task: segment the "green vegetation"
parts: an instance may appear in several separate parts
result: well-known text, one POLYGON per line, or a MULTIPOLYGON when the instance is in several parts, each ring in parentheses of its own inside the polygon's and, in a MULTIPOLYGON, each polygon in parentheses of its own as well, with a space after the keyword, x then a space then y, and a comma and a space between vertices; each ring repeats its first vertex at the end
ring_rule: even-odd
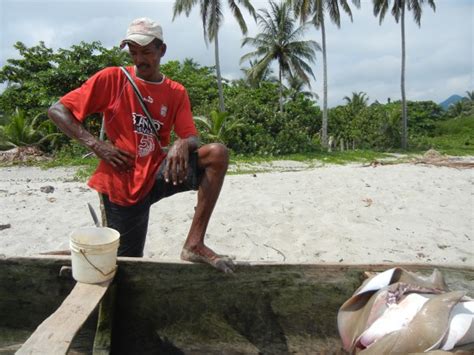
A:
POLYGON ((432 135, 418 138, 419 146, 432 148, 444 154, 459 156, 468 155, 474 155, 474 115, 437 122, 435 125, 432 135))
MULTIPOLYGON (((116 47, 107 50, 98 42, 87 43, 83 42, 68 49, 60 49, 54 51, 42 42, 35 46, 29 47, 18 41, 13 47, 18 50, 19 59, 8 59, 6 64, 0 70, 0 83, 7 83, 7 87, 0 95, 0 130, 0 149, 4 149, 8 146, 38 144, 45 152, 57 151, 69 143, 69 139, 60 132, 52 122, 48 120, 46 115, 48 107, 68 92, 78 87, 89 77, 106 66, 125 65, 129 62, 129 55, 116 47)), ((87 127, 95 134, 99 135, 100 125, 99 115, 95 115, 87 123, 87 127)))
POLYGON ((88 153, 87 149, 75 142, 71 142, 70 144, 64 146, 54 154, 54 159, 43 162, 37 163, 39 167, 46 169, 58 167, 79 167, 75 175, 74 179, 80 181, 86 181, 92 174, 95 170, 99 162, 99 160, 93 155, 88 153))
POLYGON ((40 119, 43 114, 41 113, 37 115, 30 120, 26 117, 25 112, 17 108, 13 114, 9 115, 6 120, 7 123, 0 127, 0 147, 13 147, 35 145, 40 145, 45 142, 49 142, 53 145, 61 134, 59 133, 51 132, 53 124, 48 121, 42 121, 40 124, 40 119))
MULTIPOLYGON (((446 154, 459 155, 474 155, 474 109, 473 92, 466 91, 468 97, 444 110, 432 101, 408 102, 410 150, 399 151, 402 132, 400 102, 369 104, 368 93, 356 92, 344 98, 345 103, 328 110, 328 148, 322 144, 322 112, 313 94, 306 91, 301 78, 296 75, 286 78, 287 86, 281 86, 279 81, 271 77, 269 67, 256 77, 223 82, 223 90, 226 100, 227 112, 218 111, 219 97, 214 68, 201 66, 190 58, 182 62, 170 61, 162 65, 162 71, 169 77, 182 83, 187 88, 203 143, 217 141, 225 143, 231 151, 232 162, 236 164, 267 162, 274 160, 291 160, 303 162, 309 166, 326 163, 368 162, 390 156, 383 152, 420 153, 432 148, 446 154)), ((47 168, 57 166, 81 166, 78 178, 88 177, 97 165, 97 158, 84 156, 89 152, 58 131, 55 125, 46 116, 47 108, 60 97, 81 84, 91 75, 105 66, 127 65, 128 55, 117 48, 107 49, 97 42, 84 43, 55 51, 42 43, 29 48, 19 41, 15 46, 19 53, 19 59, 9 59, 4 67, 0 69, 0 82, 9 84, 0 95, 0 151, 16 146, 36 146, 55 159, 45 163, 35 163, 47 168)), ((98 115, 93 115, 85 122, 93 134, 99 135, 100 120, 98 115)), ((251 166, 237 172, 251 172, 251 166)))
POLYGON ((370 162, 376 159, 391 157, 390 153, 378 152, 370 150, 350 150, 348 151, 337 151, 329 153, 321 151, 309 153, 304 153, 290 154, 268 157, 270 156, 261 156, 235 155, 231 156, 230 162, 235 164, 240 163, 256 163, 271 162, 277 160, 286 160, 307 163, 309 164, 318 162, 332 164, 342 164, 354 162, 370 162))
POLYGON ((208 117, 203 117, 195 116, 194 118, 197 124, 203 127, 202 133, 206 135, 207 139, 213 141, 217 142, 224 143, 229 140, 230 136, 234 130, 242 126, 242 122, 232 119, 228 112, 220 112, 213 110, 208 117))
MULTIPOLYGON (((293 161, 303 163, 308 168, 323 164, 369 163, 375 160, 386 158, 392 158, 391 154, 387 153, 372 151, 357 150, 353 151, 335 152, 330 153, 319 151, 321 152, 291 154, 278 156, 260 156, 240 155, 232 154, 230 158, 230 165, 236 165, 237 169, 230 170, 228 175, 260 173, 275 170, 271 168, 263 168, 258 165, 265 163, 270 163, 277 160, 286 161, 293 161), (244 168, 239 166, 245 164, 244 168)), ((54 159, 46 162, 36 162, 34 164, 44 169, 59 167, 79 167, 73 180, 82 181, 87 181, 95 170, 98 164, 98 159, 93 156, 84 157, 83 155, 71 150, 58 153, 54 159)), ((292 169, 286 169, 287 171, 292 169)))
MULTIPOLYGON (((205 41, 215 44, 215 67, 202 67, 191 59, 181 62, 171 61, 162 65, 162 71, 171 78, 180 82, 187 88, 194 112, 203 130, 202 138, 205 143, 216 140, 223 142, 236 154, 267 156, 341 150, 392 150, 401 147, 406 150, 409 136, 412 149, 439 145, 448 149, 464 149, 471 144, 469 138, 458 134, 455 138, 435 129, 439 122, 452 118, 472 117, 474 92, 468 90, 466 99, 452 105, 446 113, 434 102, 408 102, 404 94, 405 50, 405 12, 411 12, 416 23, 420 26, 423 4, 435 9, 434 0, 393 1, 387 0, 373 0, 374 15, 382 22, 389 8, 402 29, 402 105, 374 103, 370 106, 368 94, 364 92, 353 92, 352 97, 344 96, 346 104, 328 110, 326 27, 329 22, 340 26, 342 13, 353 19, 351 6, 347 0, 308 0, 270 1, 268 9, 260 9, 257 14, 250 0, 235 1, 175 0, 173 10, 173 17, 183 14, 189 16, 192 9, 199 6, 205 41), (227 5, 243 34, 247 35, 247 26, 242 12, 243 8, 258 22, 261 32, 252 37, 245 36, 241 45, 251 44, 256 50, 243 56, 242 60, 250 59, 250 68, 243 69, 247 78, 228 81, 221 77, 219 58, 219 32, 224 21, 224 9, 227 5), (318 50, 322 50, 323 76, 323 97, 322 108, 316 103, 317 95, 304 89, 309 87, 309 78, 314 76, 312 67, 318 50), (304 39, 309 23, 321 31, 321 49, 315 41, 304 39), (278 63, 278 79, 272 78, 270 64, 273 60, 278 63)), ((55 155, 72 143, 45 117, 48 107, 66 93, 80 86, 89 77, 104 67, 131 64, 128 54, 117 47, 109 49, 103 47, 100 42, 80 43, 68 49, 53 50, 41 42, 31 48, 18 41, 14 46, 18 51, 17 59, 9 59, 0 71, 0 83, 7 83, 6 88, 0 95, 0 150, 9 146, 36 145, 45 151, 55 155)), ((98 115, 94 115, 85 124, 93 134, 99 134, 100 122, 98 115)), ((352 6, 360 8, 360 0, 351 0, 352 6)))
POLYGON ((275 156, 245 156, 239 155, 230 157, 230 169, 228 174, 232 175, 247 174, 252 174, 275 171, 294 171, 308 169, 327 164, 369 163, 377 160, 384 159, 399 160, 389 153, 378 152, 374 151, 354 150, 349 151, 323 152, 303 153, 275 156), (278 161, 290 161, 302 163, 297 167, 278 167, 278 161), (272 165, 276 162, 276 166, 272 165))
MULTIPOLYGON (((323 109, 321 135, 321 140, 322 146, 326 148, 328 145, 328 124, 329 120, 327 102, 328 93, 327 56, 326 33, 326 20, 335 24, 339 28, 341 24, 341 10, 347 14, 352 22, 353 19, 352 12, 347 0, 291 0, 295 12, 302 22, 306 22, 308 18, 317 30, 321 30, 321 37, 323 60, 323 109)), ((358 9, 360 6, 360 0, 352 0, 352 2, 358 9)))
MULTIPOLYGON (((202 19, 204 37, 206 44, 209 42, 214 43, 216 72, 219 97, 219 111, 224 112, 225 108, 222 77, 221 76, 219 50, 219 31, 224 21, 223 11, 225 10, 221 0, 216 0, 210 1, 206 0, 176 0, 173 9, 173 20, 179 15, 184 13, 189 16, 193 7, 199 5, 202 19)), ((247 34, 247 25, 240 9, 237 3, 233 0, 228 0, 228 5, 243 34, 247 34)), ((251 15, 255 18, 255 10, 249 0, 243 0, 238 3, 244 6, 251 15)))
MULTIPOLYGON (((414 20, 418 26, 421 26, 422 7, 427 3, 435 12, 436 6, 434 0, 422 0, 398 1, 394 0, 391 12, 396 22, 400 22, 401 30, 401 35, 402 51, 401 55, 402 59, 401 70, 401 99, 402 121, 401 148, 408 149, 408 139, 409 131, 408 123, 407 102, 405 90, 406 50, 405 23, 405 15, 407 11, 411 11, 414 20)), ((373 0, 374 8, 374 14, 379 17, 379 23, 381 24, 391 4, 391 0, 373 0)))
POLYGON ((262 8, 257 16, 257 21, 262 31, 255 37, 245 37, 241 46, 248 45, 254 46, 255 50, 244 55, 241 59, 241 63, 247 60, 254 59, 258 59, 247 73, 251 81, 262 77, 264 73, 268 71, 271 64, 274 60, 278 63, 279 98, 280 112, 283 112, 283 76, 290 78, 298 78, 309 86, 310 82, 309 76, 315 78, 312 70, 308 62, 315 63, 316 51, 320 50, 319 44, 314 41, 305 41, 301 40, 308 24, 295 28, 296 19, 293 18, 291 7, 285 3, 278 4, 270 0, 271 11, 262 8))

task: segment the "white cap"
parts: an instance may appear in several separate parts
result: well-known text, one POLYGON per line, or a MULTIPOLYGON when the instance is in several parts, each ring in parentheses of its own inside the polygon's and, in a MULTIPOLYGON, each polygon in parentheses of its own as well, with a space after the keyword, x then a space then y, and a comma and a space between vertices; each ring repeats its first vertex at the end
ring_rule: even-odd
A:
POLYGON ((163 34, 162 27, 157 23, 148 18, 139 18, 132 21, 127 30, 126 37, 121 41, 120 48, 123 48, 128 42, 132 42, 136 43, 141 46, 145 46, 152 42, 155 38, 163 41, 163 34))

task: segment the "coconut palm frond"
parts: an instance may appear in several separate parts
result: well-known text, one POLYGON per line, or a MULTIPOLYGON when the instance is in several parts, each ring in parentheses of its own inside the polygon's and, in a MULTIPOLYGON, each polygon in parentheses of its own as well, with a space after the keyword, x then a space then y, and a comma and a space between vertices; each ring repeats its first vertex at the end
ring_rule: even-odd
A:
POLYGON ((257 15, 257 22, 261 31, 256 37, 246 37, 241 44, 255 46, 255 50, 242 56, 241 61, 252 59, 257 60, 247 72, 248 78, 253 79, 260 77, 262 73, 268 69, 272 62, 277 61, 279 68, 280 100, 280 111, 283 111, 283 86, 282 77, 285 75, 296 75, 302 78, 304 81, 309 83, 309 75, 314 77, 313 73, 308 63, 314 62, 315 58, 315 51, 320 47, 315 41, 307 41, 301 40, 304 34, 307 25, 303 23, 300 27, 296 25, 296 20, 293 15, 293 11, 289 4, 285 3, 277 3, 270 1, 268 9, 260 9, 257 15))
MULTIPOLYGON (((225 111, 223 89, 222 84, 223 80, 220 73, 220 67, 219 50, 218 37, 219 31, 224 19, 224 9, 222 0, 175 0, 173 8, 173 21, 176 16, 183 13, 187 16, 189 16, 191 9, 195 6, 199 4, 205 43, 212 42, 215 44, 215 62, 217 82, 219 97, 219 107, 220 111, 225 111)), ((247 27, 239 6, 234 0, 228 0, 228 4, 234 17, 237 21, 244 35, 247 31, 247 27)), ((238 0, 239 4, 243 5, 248 10, 252 16, 255 16, 255 11, 249 0, 238 0)))

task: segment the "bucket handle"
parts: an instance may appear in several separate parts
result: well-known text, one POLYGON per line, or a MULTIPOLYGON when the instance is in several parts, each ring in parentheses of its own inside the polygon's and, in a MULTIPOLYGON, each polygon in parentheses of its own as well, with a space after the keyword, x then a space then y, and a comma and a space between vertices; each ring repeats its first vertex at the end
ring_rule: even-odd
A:
POLYGON ((105 273, 92 263, 87 257, 84 251, 84 249, 80 249, 80 252, 88 263, 97 271, 101 273, 105 277, 111 274, 116 271, 117 267, 116 265, 110 272, 106 273, 105 273))

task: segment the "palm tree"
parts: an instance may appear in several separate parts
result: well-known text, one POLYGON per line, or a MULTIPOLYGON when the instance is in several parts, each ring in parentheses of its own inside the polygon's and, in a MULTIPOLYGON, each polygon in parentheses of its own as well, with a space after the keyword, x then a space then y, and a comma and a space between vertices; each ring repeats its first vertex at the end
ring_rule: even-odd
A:
POLYGON ((448 116, 451 117, 458 117, 467 114, 469 110, 469 103, 470 103, 467 99, 465 100, 461 100, 454 103, 449 106, 448 111, 448 116))
POLYGON ((207 134, 211 140, 223 143, 227 143, 227 140, 230 134, 236 129, 243 126, 243 123, 239 120, 234 119, 230 116, 228 112, 218 112, 213 109, 210 113, 209 117, 197 116, 193 118, 202 125, 207 133, 207 134))
POLYGON ((295 20, 293 16, 291 8, 285 3, 277 4, 270 0, 270 12, 266 9, 260 9, 256 19, 262 31, 255 37, 245 37, 242 43, 242 46, 249 44, 255 47, 255 51, 245 54, 241 59, 241 63, 252 58, 257 58, 257 63, 249 70, 249 75, 255 78, 259 77, 271 64, 275 59, 278 63, 279 67, 278 75, 279 85, 279 94, 280 112, 283 112, 283 76, 286 74, 300 77, 306 83, 310 85, 309 75, 314 78, 312 70, 307 61, 311 62, 315 62, 315 52, 320 49, 319 45, 314 41, 301 39, 307 27, 306 24, 295 28, 295 20))
POLYGON ((315 100, 319 99, 319 97, 315 92, 309 91, 304 90, 305 86, 307 86, 307 85, 301 78, 297 76, 293 76, 289 75, 286 79, 288 85, 287 89, 288 89, 290 93, 289 96, 293 101, 299 93, 300 94, 309 99, 313 99, 315 100))
POLYGON ((273 71, 271 67, 268 67, 260 73, 258 77, 252 76, 253 72, 252 73, 252 68, 257 65, 257 60, 249 60, 249 67, 240 68, 243 73, 244 73, 246 82, 250 87, 255 88, 260 87, 260 83, 265 81, 272 82, 276 82, 279 80, 273 75, 273 71))
MULTIPOLYGON (((292 2, 295 10, 302 22, 306 21, 308 17, 311 17, 311 21, 317 29, 321 29, 323 62, 323 110, 322 131, 322 135, 321 139, 323 146, 327 146, 328 140, 327 132, 328 122, 327 94, 328 90, 327 77, 327 55, 326 40, 325 17, 326 12, 328 11, 329 19, 340 28, 340 11, 339 6, 341 6, 342 10, 347 13, 352 21, 352 13, 347 0, 287 0, 292 2)), ((352 0, 352 2, 358 9, 360 6, 360 0, 352 0)))
POLYGON ((12 147, 27 146, 33 146, 42 144, 44 142, 53 140, 56 138, 61 136, 63 134, 56 132, 50 132, 48 128, 50 121, 46 121, 40 122, 40 118, 45 114, 43 113, 36 115, 33 119, 29 119, 24 111, 16 108, 15 112, 9 116, 9 122, 5 125, 0 127, 0 146, 8 146, 12 147))
MULTIPOLYGON (((225 109, 219 56, 219 42, 218 33, 223 21, 223 6, 221 0, 176 0, 173 9, 173 21, 176 16, 184 12, 188 17, 194 5, 199 3, 203 27, 204 38, 207 46, 208 41, 214 42, 215 50, 215 60, 219 98, 219 110, 224 113, 225 109)), ((235 0, 227 0, 230 8, 241 29, 243 34, 247 34, 247 27, 240 9, 235 0)), ((249 0, 237 0, 239 4, 243 5, 255 19, 255 11, 249 0)))
POLYGON ((474 102, 474 91, 466 91, 467 96, 466 97, 467 101, 472 102, 474 102))
MULTIPOLYGON (((401 144, 403 149, 408 148, 408 126, 407 107, 405 91, 405 62, 406 58, 405 41, 405 10, 412 11, 415 22, 421 27, 422 4, 423 6, 426 2, 435 12, 436 7, 435 6, 434 0, 394 0, 391 12, 397 23, 400 21, 401 27, 402 54, 401 73, 402 119, 402 139, 401 144)), ((379 17, 379 23, 381 24, 390 5, 390 0, 373 0, 374 10, 374 15, 379 17)))
POLYGON ((352 92, 352 97, 350 97, 346 96, 342 99, 345 100, 348 106, 356 113, 362 109, 363 108, 367 106, 369 98, 365 92, 352 92))

